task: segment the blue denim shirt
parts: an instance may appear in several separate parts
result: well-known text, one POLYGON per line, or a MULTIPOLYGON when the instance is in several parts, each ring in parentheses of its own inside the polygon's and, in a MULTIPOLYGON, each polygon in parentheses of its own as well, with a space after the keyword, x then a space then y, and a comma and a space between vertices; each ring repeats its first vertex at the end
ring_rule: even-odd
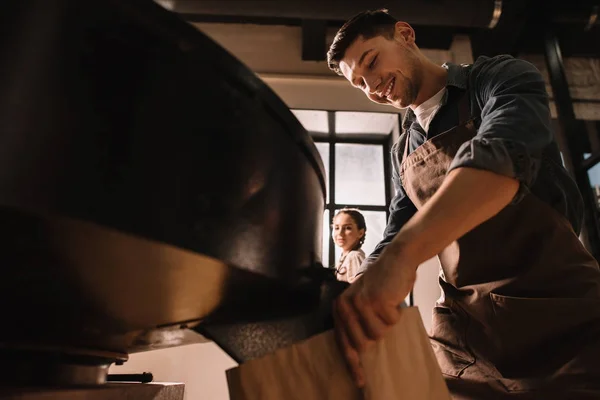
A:
POLYGON ((549 101, 543 77, 531 63, 505 55, 493 57, 479 57, 472 66, 462 66, 448 63, 444 65, 448 70, 446 93, 441 102, 442 106, 431 122, 428 133, 424 131, 417 121, 413 111, 408 109, 402 125, 403 133, 399 141, 392 148, 393 181, 396 192, 390 206, 390 216, 382 240, 360 268, 362 272, 374 261, 407 221, 415 214, 416 208, 406 194, 401 184, 398 173, 403 154, 404 144, 407 140, 410 153, 427 140, 457 125, 458 121, 458 101, 466 90, 470 99, 471 115, 480 117, 476 136, 459 148, 449 170, 465 167, 487 170, 519 180, 520 188, 513 203, 532 193, 548 203, 569 220, 575 232, 580 232, 583 216, 583 204, 581 196, 574 181, 563 167, 559 150, 550 127, 549 101))

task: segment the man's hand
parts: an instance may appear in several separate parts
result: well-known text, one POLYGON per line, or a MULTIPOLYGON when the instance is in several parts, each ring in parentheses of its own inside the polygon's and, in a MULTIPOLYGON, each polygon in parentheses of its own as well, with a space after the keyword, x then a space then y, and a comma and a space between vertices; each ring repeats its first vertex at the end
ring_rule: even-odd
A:
POLYGON ((358 387, 364 387, 365 379, 360 362, 360 354, 373 342, 380 339, 399 320, 401 311, 399 307, 411 290, 415 282, 417 265, 402 255, 402 249, 390 244, 377 260, 372 264, 366 272, 341 294, 334 304, 334 311, 335 327, 338 343, 358 387))

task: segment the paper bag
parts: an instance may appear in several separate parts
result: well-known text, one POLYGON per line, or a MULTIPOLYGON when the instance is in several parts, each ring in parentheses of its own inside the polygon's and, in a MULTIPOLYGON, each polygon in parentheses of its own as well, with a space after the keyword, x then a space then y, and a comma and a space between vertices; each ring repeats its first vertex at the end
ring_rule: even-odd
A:
POLYGON ((367 386, 361 391, 356 388, 352 381, 341 354, 336 345, 333 331, 328 331, 259 359, 251 360, 226 372, 231 400, 378 400, 450 400, 449 393, 436 360, 417 308, 411 307, 403 309, 400 321, 383 339, 371 347, 363 356, 362 361, 365 371, 367 386))

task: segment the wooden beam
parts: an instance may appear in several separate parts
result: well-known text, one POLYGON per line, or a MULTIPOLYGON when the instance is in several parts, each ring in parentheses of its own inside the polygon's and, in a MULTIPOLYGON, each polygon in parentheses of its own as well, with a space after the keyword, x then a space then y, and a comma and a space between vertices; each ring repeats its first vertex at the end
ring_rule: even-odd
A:
POLYGON ((473 54, 470 37, 467 35, 454 35, 451 46, 449 50, 452 57, 452 62, 456 64, 472 64, 474 61, 473 54))
POLYGON ((327 26, 326 21, 320 20, 302 20, 302 61, 322 61, 326 60, 326 36, 327 26))
MULTIPOLYGON (((569 92, 573 102, 573 107, 576 119, 587 120, 600 120, 600 59, 576 57, 563 59, 564 69, 569 86, 569 92)), ((547 84, 547 90, 553 98, 554 97, 550 83, 548 68, 543 56, 535 54, 523 54, 518 57, 532 63, 541 73, 547 84)), ((556 105, 552 99, 550 105, 552 116, 557 118, 556 105)))

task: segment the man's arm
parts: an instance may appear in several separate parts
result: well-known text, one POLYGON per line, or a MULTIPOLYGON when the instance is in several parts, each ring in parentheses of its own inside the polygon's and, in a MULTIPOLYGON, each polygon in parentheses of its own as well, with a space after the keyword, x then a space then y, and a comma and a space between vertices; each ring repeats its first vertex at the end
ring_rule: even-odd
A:
POLYGON ((412 248, 415 262, 422 262, 440 252, 445 247, 494 215, 511 202, 518 202, 536 179, 541 161, 541 152, 552 140, 548 99, 544 81, 538 70, 528 62, 508 57, 500 57, 497 62, 486 64, 472 72, 470 84, 477 95, 477 100, 482 102, 481 124, 476 137, 461 146, 449 169, 449 173, 435 196, 408 222, 397 236, 397 242, 412 248), (507 200, 506 195, 514 196, 507 200))
POLYGON ((536 68, 528 62, 507 56, 500 56, 474 67, 470 75, 469 86, 475 98, 481 105, 481 122, 476 137, 462 145, 459 149, 448 171, 462 167, 467 167, 485 170, 518 180, 521 185, 519 192, 514 201, 518 202, 536 179, 541 162, 541 152, 553 139, 550 123, 549 101, 544 79, 536 68))
POLYGON ((448 245, 498 213, 512 201, 519 188, 519 183, 516 179, 507 177, 483 170, 462 167, 454 170, 449 174, 438 191, 401 230, 389 246, 390 250, 390 255, 395 254, 404 261, 403 265, 397 265, 393 268, 403 268, 403 266, 416 269, 421 263, 441 252, 448 245))

